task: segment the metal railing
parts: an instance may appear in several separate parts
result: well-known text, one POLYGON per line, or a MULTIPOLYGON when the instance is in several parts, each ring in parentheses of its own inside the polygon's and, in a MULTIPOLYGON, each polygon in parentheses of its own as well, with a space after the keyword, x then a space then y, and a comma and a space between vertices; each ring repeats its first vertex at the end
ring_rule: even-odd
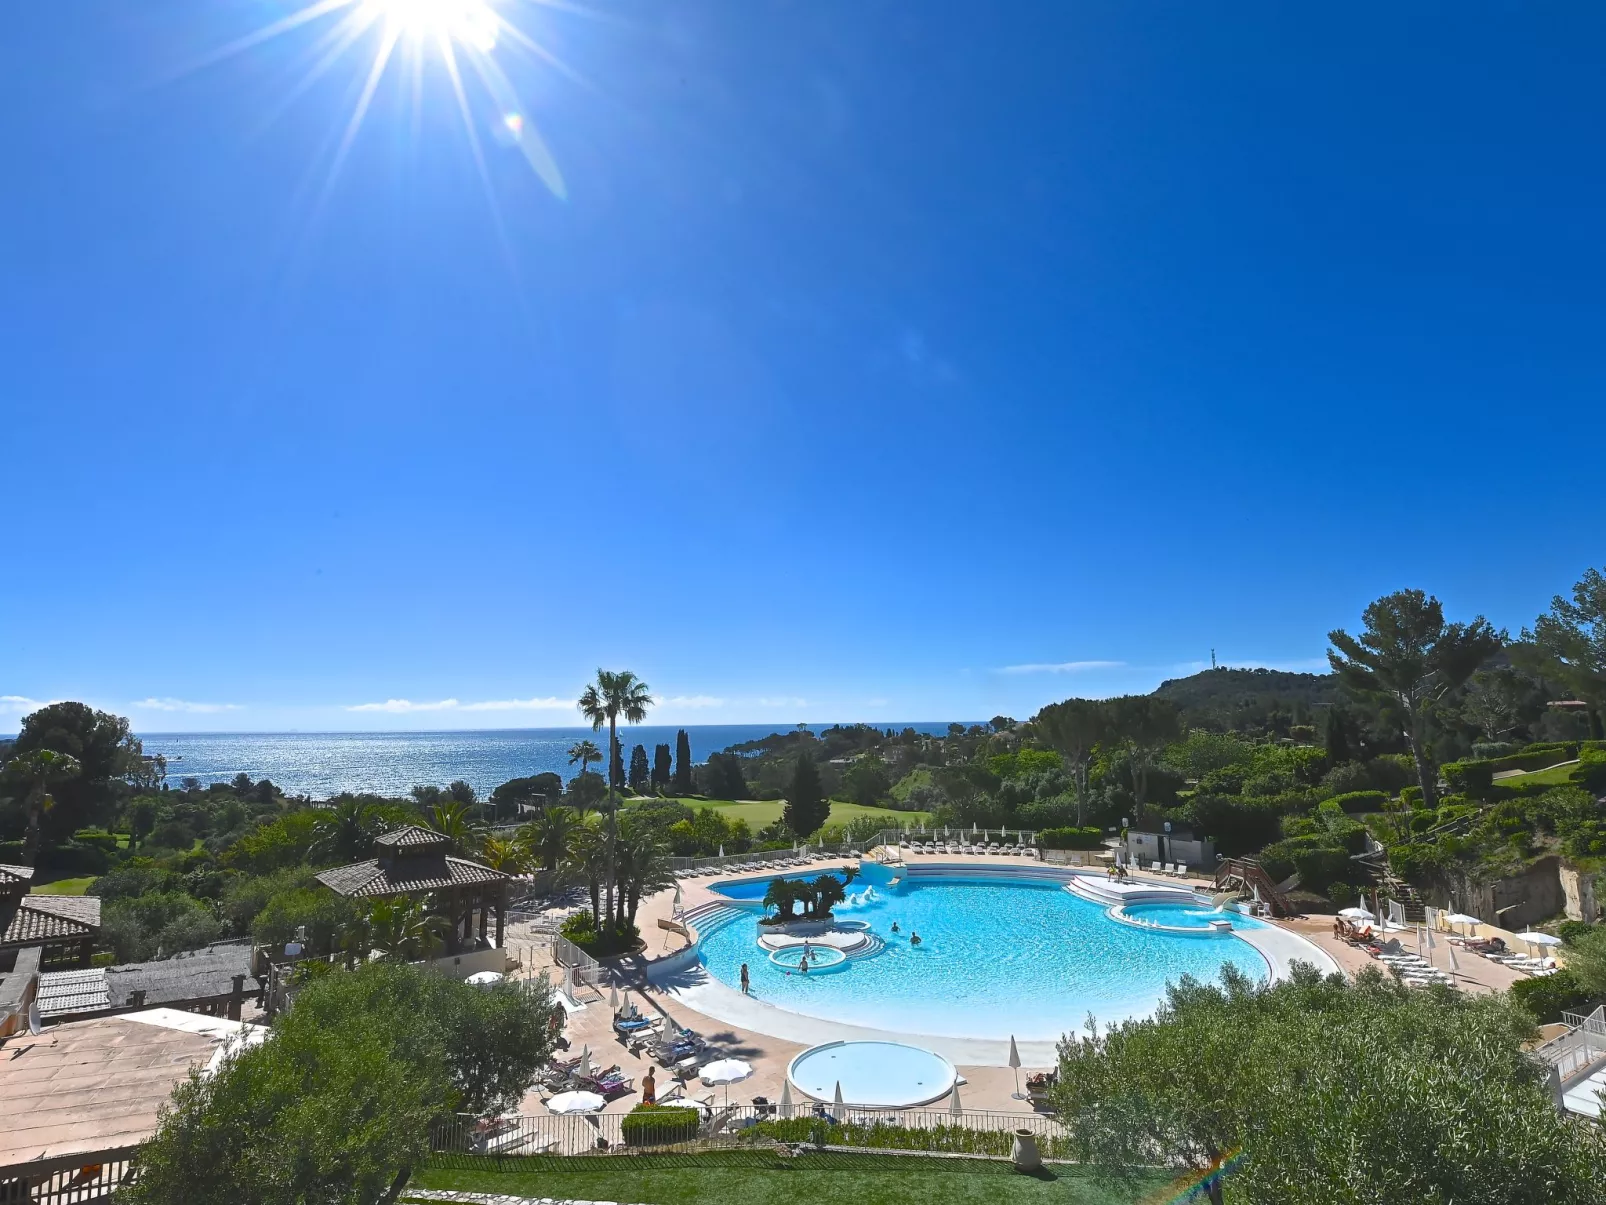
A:
POLYGON ((552 944, 555 962, 571 974, 574 981, 594 988, 608 979, 608 972, 602 965, 569 939, 555 934, 552 944))
POLYGON ((27 1202, 33 1205, 87 1205, 91 1202, 109 1201, 116 1188, 128 1181, 132 1176, 131 1160, 137 1147, 123 1147, 0 1167, 0 1203, 27 1202))
POLYGON ((719 1093, 706 1092, 695 1100, 663 1100, 661 1108, 614 1114, 562 1115, 513 1115, 497 1118, 458 1117, 431 1127, 431 1147, 436 1156, 576 1156, 656 1149, 729 1147, 770 1142, 799 1143, 828 1147, 938 1154, 1009 1155, 1017 1128, 1035 1135, 1044 1156, 1069 1157, 1069 1143, 1056 1118, 1038 1113, 894 1109, 817 1105, 809 1101, 783 1118, 777 1105, 724 1105, 719 1093))

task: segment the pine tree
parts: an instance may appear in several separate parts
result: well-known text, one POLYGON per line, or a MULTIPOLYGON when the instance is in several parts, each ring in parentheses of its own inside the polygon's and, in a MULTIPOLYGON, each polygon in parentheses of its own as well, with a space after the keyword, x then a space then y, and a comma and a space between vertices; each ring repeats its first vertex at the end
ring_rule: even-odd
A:
POLYGON ((802 753, 799 757, 788 792, 782 818, 789 829, 799 838, 807 838, 825 825, 830 813, 829 801, 824 798, 817 768, 808 753, 802 753))
POLYGON ((667 743, 660 743, 655 746, 651 776, 651 785, 656 790, 661 791, 669 789, 672 773, 672 759, 670 747, 667 743))
POLYGON ((648 788, 650 773, 647 755, 644 745, 638 744, 633 747, 629 764, 628 781, 631 790, 638 793, 644 793, 648 788))
POLYGON ((694 789, 693 765, 688 732, 682 729, 677 732, 676 744, 675 765, 672 780, 673 793, 680 795, 692 794, 694 789))

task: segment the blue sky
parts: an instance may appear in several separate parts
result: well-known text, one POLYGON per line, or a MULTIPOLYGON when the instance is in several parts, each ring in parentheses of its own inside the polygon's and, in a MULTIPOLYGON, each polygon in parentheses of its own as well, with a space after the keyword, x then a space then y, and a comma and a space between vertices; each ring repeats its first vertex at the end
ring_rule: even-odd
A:
POLYGON ((1210 659, 1308 669, 1371 597, 1409 584, 1516 630, 1603 554, 1599 448, 1602 435, 1606 20, 1598 7, 1043 4, 594 0, 581 11, 505 0, 494 7, 542 53, 499 33, 492 89, 461 43, 462 107, 439 55, 403 32, 359 126, 339 148, 389 25, 379 19, 309 82, 348 7, 226 56, 214 53, 297 10, 290 0, 18 1, 0 43, 0 414, 10 526, 0 599, 0 729, 38 700, 79 697, 130 715, 143 730, 544 726, 572 722, 571 699, 596 666, 635 668, 660 694, 662 723, 1027 716, 1056 697, 1144 690, 1210 659))

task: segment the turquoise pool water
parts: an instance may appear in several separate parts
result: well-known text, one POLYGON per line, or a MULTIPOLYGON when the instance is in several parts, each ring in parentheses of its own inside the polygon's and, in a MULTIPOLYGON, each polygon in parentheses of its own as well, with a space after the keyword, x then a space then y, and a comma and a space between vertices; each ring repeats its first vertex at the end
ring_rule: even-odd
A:
POLYGON ((1125 907, 1124 911, 1131 918, 1166 927, 1196 929, 1203 933, 1208 933, 1211 921, 1228 920, 1236 930, 1263 928, 1264 923, 1241 913, 1225 911, 1202 905, 1194 906, 1171 904, 1133 904, 1125 907))
MULTIPOLYGON (((1233 936, 1210 939, 1160 933, 1111 920, 1104 906, 1074 897, 1056 881, 919 876, 892 887, 849 885, 849 900, 835 911, 839 920, 864 922, 887 946, 871 957, 852 959, 842 973, 804 977, 775 967, 756 942, 758 907, 734 906, 699 923, 702 963, 720 981, 738 987, 742 962, 748 963, 753 994, 775 1006, 824 1019, 914 1034, 1049 1041, 1082 1027, 1090 1011, 1102 1024, 1152 1013, 1170 983, 1186 975, 1213 981, 1228 962, 1258 981, 1268 977, 1268 965, 1255 949, 1233 936), (923 940, 918 947, 909 942, 914 932, 923 940)), ((719 888, 732 899, 760 899, 767 880, 719 888)))
POLYGON ((957 1073, 947 1059, 928 1051, 900 1043, 868 1041, 836 1042, 812 1048, 795 1058, 788 1070, 788 1078, 803 1092, 818 1101, 833 1102, 839 1085, 844 1104, 877 1107, 912 1107, 929 1103, 951 1092, 957 1073))

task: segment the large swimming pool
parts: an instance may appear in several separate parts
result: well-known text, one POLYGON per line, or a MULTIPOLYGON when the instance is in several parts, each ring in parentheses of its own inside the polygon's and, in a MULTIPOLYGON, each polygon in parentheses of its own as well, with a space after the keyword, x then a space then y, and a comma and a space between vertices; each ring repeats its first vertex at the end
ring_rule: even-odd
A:
POLYGON ((728 907, 698 921, 701 960, 712 975, 735 988, 746 962, 754 996, 775 1006, 822 1019, 912 1034, 1045 1041, 1082 1028, 1090 1011, 1102 1024, 1152 1013, 1170 983, 1186 975, 1213 982, 1228 963, 1259 981, 1269 977, 1269 964, 1252 946, 1234 936, 1171 935, 1111 919, 1105 906, 1074 896, 1055 880, 968 878, 957 875, 914 876, 891 886, 849 884, 849 900, 835 909, 838 921, 863 922, 878 939, 874 953, 853 957, 841 973, 802 975, 778 967, 756 943, 758 906, 768 879, 719 886, 717 892, 745 903, 728 907), (918 947, 908 940, 916 932, 922 940, 918 947))

